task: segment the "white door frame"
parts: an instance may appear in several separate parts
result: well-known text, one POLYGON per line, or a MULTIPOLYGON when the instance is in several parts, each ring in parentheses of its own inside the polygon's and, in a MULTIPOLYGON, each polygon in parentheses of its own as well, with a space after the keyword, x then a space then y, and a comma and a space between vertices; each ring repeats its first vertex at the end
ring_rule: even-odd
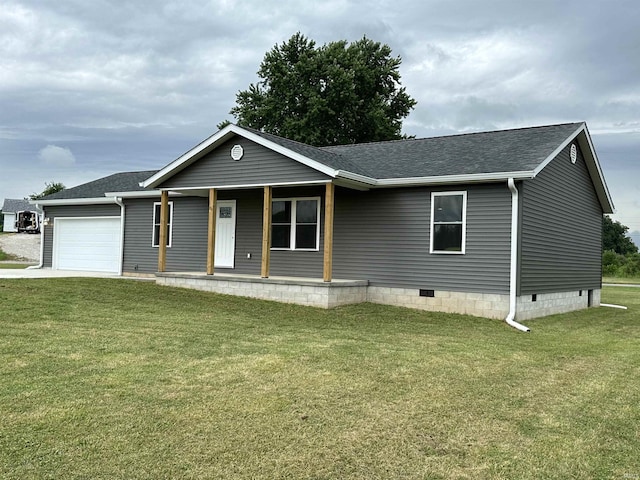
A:
POLYGON ((214 268, 234 268, 235 264, 235 242, 236 220, 236 200, 218 200, 216 203, 216 239, 215 243, 216 247, 216 251, 214 254, 214 268), (220 225, 220 211, 221 207, 228 207, 232 207, 232 216, 228 223, 231 227, 227 234, 230 235, 231 247, 230 261, 223 263, 219 260, 216 260, 218 249, 222 243, 219 236, 223 234, 220 225))

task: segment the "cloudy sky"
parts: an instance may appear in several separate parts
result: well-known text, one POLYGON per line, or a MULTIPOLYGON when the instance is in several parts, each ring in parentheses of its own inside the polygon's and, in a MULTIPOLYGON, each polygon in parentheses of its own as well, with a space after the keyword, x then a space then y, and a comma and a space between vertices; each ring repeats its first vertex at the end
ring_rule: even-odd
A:
POLYGON ((127 0, 0 0, 0 203, 3 198, 19 198, 44 189, 45 182, 58 181, 70 187, 117 171, 159 169, 214 132, 235 102, 235 94, 257 80, 256 72, 265 52, 299 31, 320 44, 341 39, 354 41, 364 36, 388 44, 402 59, 402 83, 419 103, 404 124, 404 132, 418 137, 586 120, 618 212, 614 217, 640 234, 640 2, 636 0, 392 0, 324 0, 320 2, 236 0, 127 0))

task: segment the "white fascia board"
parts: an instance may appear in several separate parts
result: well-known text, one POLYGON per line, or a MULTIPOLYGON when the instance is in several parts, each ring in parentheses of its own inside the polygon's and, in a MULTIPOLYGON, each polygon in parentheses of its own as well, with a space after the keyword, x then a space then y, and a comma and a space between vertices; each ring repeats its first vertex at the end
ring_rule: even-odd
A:
MULTIPOLYGON (((580 144, 580 138, 584 138, 588 146, 589 154, 591 162, 586 163, 591 174, 590 164, 594 167, 601 185, 601 190, 606 198, 607 204, 605 209, 605 213, 615 213, 615 207, 603 173, 594 147, 587 127, 585 123, 584 128, 584 135, 578 138, 580 144)), ((584 148, 581 146, 584 156, 584 148)))
POLYGON ((376 183, 377 187, 413 186, 428 185, 473 183, 490 182, 495 182, 507 180, 508 178, 521 179, 528 179, 533 178, 534 174, 532 171, 518 171, 516 172, 505 172, 472 174, 450 175, 439 176, 379 179, 376 183))
POLYGON ((258 135, 243 129, 234 125, 230 125, 235 133, 245 138, 292 159, 329 176, 335 178, 338 171, 321 163, 299 154, 266 139, 258 135))
POLYGON ((215 144, 225 140, 233 133, 232 128, 235 125, 228 125, 228 126, 209 137, 182 155, 149 178, 138 185, 143 187, 154 186, 166 178, 169 174, 194 158, 194 157, 215 144))
POLYGON ((563 142, 542 162, 534 169, 534 177, 538 175, 559 153, 577 137, 579 133, 585 130, 585 125, 583 122, 578 129, 574 132, 563 142))
POLYGON ((161 190, 147 190, 143 191, 139 191, 117 192, 106 192, 105 195, 107 197, 134 198, 159 197, 161 194, 161 190))
POLYGON ((244 189, 257 188, 261 188, 266 186, 277 187, 303 186, 316 185, 320 185, 332 182, 328 180, 320 180, 300 182, 274 182, 270 183, 248 184, 218 185, 205 185, 193 187, 172 187, 169 189, 156 190, 158 192, 170 190, 170 195, 175 194, 180 194, 184 192, 204 190, 214 189, 219 190, 244 189))
POLYGON ((301 163, 320 172, 332 177, 336 176, 335 170, 323 164, 285 148, 260 136, 232 124, 219 131, 196 146, 165 167, 148 179, 139 184, 143 187, 154 187, 169 176, 176 170, 192 161, 204 152, 212 149, 217 145, 225 141, 233 134, 240 136, 271 150, 301 163))
POLYGON ((106 204, 116 204, 114 197, 98 197, 96 198, 87 198, 65 199, 40 200, 32 201, 34 205, 35 204, 46 206, 51 206, 58 205, 62 206, 67 205, 83 205, 106 204))
POLYGON ((365 184, 365 185, 372 186, 377 184, 378 180, 374 178, 358 174, 343 170, 337 170, 335 178, 339 178, 365 184))

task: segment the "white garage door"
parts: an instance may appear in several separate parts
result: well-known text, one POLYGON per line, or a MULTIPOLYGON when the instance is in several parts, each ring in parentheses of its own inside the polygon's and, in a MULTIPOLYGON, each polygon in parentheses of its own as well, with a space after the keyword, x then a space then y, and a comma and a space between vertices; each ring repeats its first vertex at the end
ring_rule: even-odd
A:
POLYGON ((53 268, 60 270, 75 270, 118 273, 120 266, 120 256, 121 226, 120 217, 96 217, 92 218, 54 218, 53 253, 53 268))

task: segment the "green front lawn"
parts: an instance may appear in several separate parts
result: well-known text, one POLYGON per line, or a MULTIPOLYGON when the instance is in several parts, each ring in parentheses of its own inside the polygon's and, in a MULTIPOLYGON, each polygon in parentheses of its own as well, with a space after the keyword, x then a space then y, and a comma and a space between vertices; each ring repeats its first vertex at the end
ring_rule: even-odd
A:
POLYGON ((163 287, 133 280, 81 279, 0 280, 0 477, 7 479, 221 478, 287 479, 566 478, 629 478, 640 474, 640 289, 605 288, 603 302, 628 305, 630 310, 602 308, 530 321, 531 334, 520 333, 499 321, 365 304, 330 311, 163 287))
POLYGON ((32 263, 12 263, 0 262, 0 269, 24 269, 31 265, 35 265, 32 263))
POLYGON ((602 283, 617 284, 640 284, 640 277, 603 277, 602 281, 604 282, 602 283))

